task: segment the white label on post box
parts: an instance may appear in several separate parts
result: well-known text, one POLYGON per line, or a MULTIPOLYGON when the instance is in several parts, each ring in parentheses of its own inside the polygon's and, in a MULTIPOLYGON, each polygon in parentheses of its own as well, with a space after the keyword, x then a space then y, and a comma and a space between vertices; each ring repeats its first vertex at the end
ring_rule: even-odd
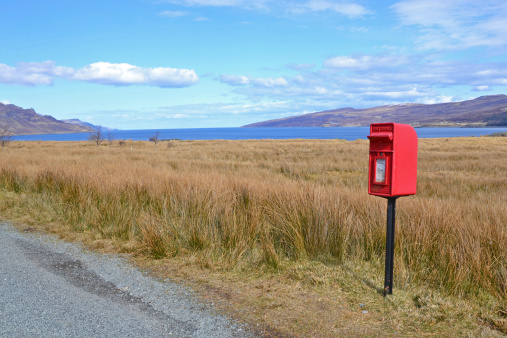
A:
POLYGON ((376 159, 376 165, 375 182, 382 183, 386 182, 385 181, 386 161, 385 157, 384 159, 376 159))

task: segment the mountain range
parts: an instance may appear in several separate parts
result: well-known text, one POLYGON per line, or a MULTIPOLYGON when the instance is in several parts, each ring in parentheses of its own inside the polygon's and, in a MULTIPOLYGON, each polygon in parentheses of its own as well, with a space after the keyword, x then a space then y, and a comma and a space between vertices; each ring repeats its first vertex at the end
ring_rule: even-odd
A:
POLYGON ((482 96, 475 99, 466 101, 434 104, 424 104, 412 103, 392 105, 386 105, 372 108, 358 109, 348 107, 312 113, 250 124, 243 127, 332 127, 355 126, 367 126, 372 123, 385 122, 392 122, 409 124, 415 127, 473 127, 496 126, 507 126, 507 95, 492 95, 490 96, 482 96))
POLYGON ((115 130, 117 129, 105 127, 104 126, 96 125, 86 122, 82 121, 78 119, 64 119, 60 121, 62 121, 69 124, 78 125, 89 127, 95 130, 96 130, 99 128, 100 128, 104 131, 110 131, 115 130))
MULTIPOLYGON (((409 124, 415 127, 453 127, 457 126, 466 127, 507 126, 507 95, 489 95, 466 101, 434 104, 424 104, 412 103, 380 106, 371 108, 357 109, 348 107, 312 113, 296 116, 250 124, 243 127, 331 127, 354 126, 367 126, 372 123, 383 122, 393 122, 409 124)), ((12 135, 92 132, 100 127, 104 130, 112 130, 112 129, 95 125, 75 119, 58 120, 51 116, 37 114, 34 109, 26 109, 10 104, 0 103, 0 128, 7 127, 12 135)))
POLYGON ((56 119, 49 115, 41 115, 36 113, 34 109, 26 109, 10 104, 6 104, 0 103, 0 128, 8 128, 9 133, 13 135, 47 134, 66 133, 71 133, 94 132, 93 128, 87 125, 67 123, 56 119))

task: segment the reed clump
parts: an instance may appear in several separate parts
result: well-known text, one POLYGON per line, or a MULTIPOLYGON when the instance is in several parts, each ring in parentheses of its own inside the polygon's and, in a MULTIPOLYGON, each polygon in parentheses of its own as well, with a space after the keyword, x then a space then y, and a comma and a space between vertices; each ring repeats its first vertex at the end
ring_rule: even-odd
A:
MULTIPOLYGON (((0 210, 7 215, 15 203, 24 208, 34 222, 54 223, 71 231, 93 234, 94 238, 113 239, 128 250, 149 255, 154 258, 198 256, 203 264, 224 266, 228 269, 283 268, 284 262, 330 259, 337 263, 383 260, 385 249, 386 200, 367 195, 367 173, 368 141, 314 140, 264 140, 259 141, 171 141, 170 146, 153 148, 148 142, 131 142, 129 146, 97 147, 85 142, 14 142, 3 150, 0 160, 0 190, 20 196, 15 202, 4 197, 0 201, 0 210)), ((396 289, 412 282, 430 286, 455 295, 475 295, 486 293, 505 301, 507 290, 507 166, 504 152, 507 144, 503 138, 420 139, 419 158, 418 195, 398 200, 395 261, 396 289)), ((382 275, 382 264, 379 268, 371 274, 382 275)))

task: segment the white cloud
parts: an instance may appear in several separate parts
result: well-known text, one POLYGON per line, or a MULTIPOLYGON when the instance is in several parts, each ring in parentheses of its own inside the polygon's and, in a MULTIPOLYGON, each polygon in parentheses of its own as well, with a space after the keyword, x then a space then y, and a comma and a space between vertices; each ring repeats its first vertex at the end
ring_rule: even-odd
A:
POLYGON ((425 97, 428 93, 424 91, 421 91, 416 87, 408 90, 400 91, 385 91, 387 90, 368 92, 368 91, 360 94, 365 100, 378 99, 389 100, 393 100, 404 99, 408 97, 414 98, 421 97, 425 97))
POLYGON ((251 82, 256 85, 270 88, 273 87, 287 86, 289 84, 288 83, 284 78, 280 77, 278 78, 260 78, 252 79, 251 82))
POLYGON ((406 56, 400 55, 391 55, 387 56, 375 55, 364 55, 360 56, 339 56, 330 58, 324 61, 324 67, 330 68, 341 69, 366 69, 384 67, 395 67, 408 64, 410 62, 410 58, 406 56))
POLYGON ((462 61, 434 61, 435 55, 388 55, 379 54, 375 55, 343 56, 332 57, 324 61, 321 68, 308 69, 303 67, 293 77, 267 78, 257 78, 239 75, 220 76, 221 82, 236 86, 234 93, 245 97, 252 102, 291 100, 293 110, 297 107, 327 107, 332 108, 347 106, 359 107, 408 102, 433 103, 456 101, 459 97, 440 94, 442 89, 460 86, 461 93, 463 86, 468 86, 470 92, 480 90, 488 90, 493 86, 507 86, 507 62, 486 62, 478 63, 462 61), (275 86, 276 78, 281 80, 275 86))
POLYGON ((0 64, 0 83, 20 85, 30 86, 41 85, 52 85, 54 77, 65 77, 72 73, 72 68, 68 67, 55 66, 54 62, 50 61, 44 61, 46 62, 18 63, 16 67, 12 67, 5 64, 0 64))
POLYGON ((219 80, 224 83, 234 86, 242 86, 251 85, 270 88, 273 87, 287 86, 288 84, 287 80, 281 77, 277 78, 254 78, 246 76, 238 75, 220 75, 219 80))
POLYGON ((131 85, 146 85, 162 87, 186 87, 197 83, 200 80, 194 70, 156 67, 158 68, 143 68, 124 63, 97 62, 76 70, 70 67, 57 66, 51 61, 36 63, 19 63, 15 68, 4 64, 0 64, 0 83, 32 86, 37 85, 52 85, 55 78, 61 78, 110 85, 122 86, 131 85))
POLYGON ((249 104, 217 105, 216 109, 219 111, 231 114, 238 115, 238 114, 257 113, 275 111, 283 111, 290 107, 290 102, 284 101, 272 101, 270 102, 264 102, 249 104))
POLYGON ((69 76, 67 75, 72 74, 73 70, 71 67, 58 66, 57 67, 53 61, 47 61, 43 62, 18 63, 18 69, 21 69, 23 73, 46 74, 50 76, 61 77, 69 76))
POLYGON ((224 7, 239 7, 249 9, 263 9, 267 8, 265 4, 270 0, 258 0, 254 1, 244 0, 165 0, 164 2, 170 3, 178 5, 191 7, 194 6, 224 7))
MULTIPOLYGON (((164 11, 157 14, 160 16, 170 18, 179 18, 187 16, 189 16, 191 13, 183 11, 164 11)), ((209 21, 209 19, 205 17, 201 16, 196 16, 198 17, 194 17, 192 20, 196 22, 200 22, 209 21)))
POLYGON ((324 63, 324 67, 335 68, 365 68, 370 62, 371 57, 363 57, 359 59, 347 56, 339 56, 328 59, 324 63))
POLYGON ((360 4, 346 0, 341 1, 331 0, 298 0, 288 1, 266 0, 258 0, 254 1, 246 0, 165 0, 165 2, 187 7, 198 6, 229 7, 235 7, 252 10, 273 11, 279 10, 283 12, 288 12, 294 14, 303 14, 313 12, 322 12, 327 11, 351 17, 359 17, 373 13, 360 4))
POLYGON ((194 70, 167 68, 143 68, 124 63, 117 64, 105 62, 97 62, 76 71, 72 78, 78 80, 102 84, 122 86, 123 85, 149 85, 161 87, 184 87, 198 83, 198 77, 194 70))
POLYGON ((366 15, 372 12, 361 5, 355 3, 342 1, 322 0, 310 0, 300 4, 296 4, 292 5, 292 12, 299 13, 329 11, 344 15, 351 17, 357 17, 366 15))
POLYGON ((446 103, 457 101, 457 98, 454 96, 450 96, 440 95, 435 97, 429 98, 425 98, 421 103, 429 104, 446 103))
POLYGON ((237 6, 241 5, 245 2, 241 0, 185 0, 183 1, 174 1, 179 3, 183 3, 188 6, 237 6))
POLYGON ((485 91, 490 90, 490 86, 484 85, 478 85, 480 86, 476 86, 474 89, 477 91, 485 91))
POLYGON ((294 77, 294 81, 297 83, 301 83, 302 84, 306 82, 304 81, 306 81, 304 77, 300 75, 298 75, 294 77))
POLYGON ((164 11, 159 13, 160 17, 161 16, 173 18, 185 16, 187 15, 187 13, 182 11, 164 11))
MULTIPOLYGON (((210 116, 220 116, 241 115, 271 113, 285 113, 289 110, 293 109, 293 103, 288 101, 278 100, 273 100, 268 102, 263 102, 253 103, 249 102, 221 103, 215 103, 211 104, 201 103, 169 106, 159 107, 157 111, 147 112, 146 114, 150 116, 175 116, 180 114, 180 117, 196 118, 207 117, 202 113, 205 112, 210 116)), ((131 113, 136 116, 140 113, 131 113)))
POLYGON ((219 80, 223 83, 228 84, 234 86, 248 85, 250 82, 249 78, 245 76, 231 75, 223 74, 225 75, 220 75, 219 80))
POLYGON ((446 50, 455 49, 462 49, 479 46, 504 46, 507 42, 507 5, 504 0, 484 0, 479 3, 474 0, 405 0, 397 3, 391 7, 403 25, 414 25, 421 28, 421 35, 416 44, 422 48, 446 50))
POLYGON ((0 103, 1 103, 5 105, 11 104, 10 103, 10 102, 6 100, 4 100, 0 101, 0 103))

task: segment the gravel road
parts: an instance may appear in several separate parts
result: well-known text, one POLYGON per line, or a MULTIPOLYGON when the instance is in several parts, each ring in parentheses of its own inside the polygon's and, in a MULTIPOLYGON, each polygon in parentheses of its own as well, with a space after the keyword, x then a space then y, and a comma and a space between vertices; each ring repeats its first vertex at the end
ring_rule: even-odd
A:
POLYGON ((139 271, 120 256, 91 253, 77 245, 64 242, 47 235, 21 232, 8 224, 0 222, 0 337, 152 337, 174 336, 179 337, 237 337, 254 336, 241 325, 223 316, 214 314, 211 306, 200 303, 193 298, 190 290, 180 285, 167 281, 156 280, 139 271))

